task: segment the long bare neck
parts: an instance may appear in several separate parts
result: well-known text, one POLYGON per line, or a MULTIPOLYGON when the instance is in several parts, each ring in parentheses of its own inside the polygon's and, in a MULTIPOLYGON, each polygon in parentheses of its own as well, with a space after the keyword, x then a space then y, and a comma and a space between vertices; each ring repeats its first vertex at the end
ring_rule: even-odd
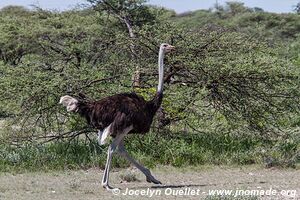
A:
POLYGON ((159 75, 159 79, 157 92, 159 93, 163 93, 163 85, 164 69, 164 52, 162 48, 160 48, 158 62, 159 67, 158 69, 159 75))
POLYGON ((159 67, 158 70, 159 76, 159 80, 158 85, 157 92, 154 97, 151 101, 147 102, 147 105, 148 109, 152 116, 154 116, 156 112, 160 106, 162 102, 163 94, 163 86, 164 68, 164 62, 163 64, 164 58, 164 51, 161 46, 160 48, 158 62, 159 67))

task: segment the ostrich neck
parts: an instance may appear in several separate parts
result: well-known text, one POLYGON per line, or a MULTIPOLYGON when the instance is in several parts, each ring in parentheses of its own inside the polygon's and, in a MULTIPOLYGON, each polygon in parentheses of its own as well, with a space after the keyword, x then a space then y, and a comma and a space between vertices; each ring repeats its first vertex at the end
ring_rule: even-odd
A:
POLYGON ((157 92, 160 93, 164 92, 163 91, 163 85, 164 69, 164 51, 161 49, 160 48, 159 55, 158 63, 159 67, 158 71, 159 73, 159 79, 158 88, 157 92))

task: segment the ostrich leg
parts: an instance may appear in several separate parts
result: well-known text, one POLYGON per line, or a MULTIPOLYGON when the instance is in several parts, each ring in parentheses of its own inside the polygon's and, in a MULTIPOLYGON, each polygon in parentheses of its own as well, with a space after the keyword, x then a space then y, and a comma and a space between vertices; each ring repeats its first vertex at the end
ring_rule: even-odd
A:
POLYGON ((107 159, 103 176, 102 182, 102 186, 108 190, 113 190, 114 188, 109 185, 109 173, 111 165, 112 156, 116 149, 119 144, 125 136, 132 128, 132 126, 128 127, 129 128, 124 129, 122 133, 117 135, 114 139, 113 141, 108 148, 107 155, 107 159))
POLYGON ((121 156, 125 158, 141 171, 146 177, 147 182, 151 182, 155 184, 161 184, 161 182, 154 178, 149 169, 146 168, 140 164, 131 157, 130 156, 126 150, 124 144, 124 139, 123 137, 118 146, 118 152, 121 156))

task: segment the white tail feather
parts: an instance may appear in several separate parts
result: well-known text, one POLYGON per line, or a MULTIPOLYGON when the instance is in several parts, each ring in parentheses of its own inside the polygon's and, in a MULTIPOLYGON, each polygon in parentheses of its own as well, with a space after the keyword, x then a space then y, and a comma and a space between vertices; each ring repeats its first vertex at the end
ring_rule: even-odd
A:
POLYGON ((66 107, 68 112, 72 111, 76 111, 77 110, 77 106, 78 100, 68 95, 64 95, 66 96, 61 97, 59 103, 66 107))
POLYGON ((108 127, 103 130, 105 131, 100 131, 99 129, 98 133, 98 141, 99 145, 103 145, 107 143, 108 138, 110 131, 110 126, 112 125, 108 126, 108 127))

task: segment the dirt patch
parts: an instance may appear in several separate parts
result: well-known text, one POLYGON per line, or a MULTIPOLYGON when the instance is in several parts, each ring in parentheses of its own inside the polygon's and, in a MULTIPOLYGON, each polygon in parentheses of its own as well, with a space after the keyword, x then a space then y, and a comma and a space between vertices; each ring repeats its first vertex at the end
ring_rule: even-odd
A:
POLYGON ((120 194, 115 195, 110 192, 105 191, 101 186, 102 171, 97 169, 74 171, 40 173, 9 174, 5 173, 0 175, 0 199, 37 200, 74 200, 87 199, 91 200, 108 199, 148 199, 152 192, 153 199, 220 199, 215 197, 207 197, 212 190, 233 190, 233 195, 237 191, 242 190, 249 193, 251 189, 260 191, 273 190, 279 192, 290 190, 290 194, 279 194, 272 196, 265 195, 258 198, 250 198, 253 199, 300 199, 300 170, 284 169, 262 169, 258 167, 250 166, 238 168, 222 167, 207 167, 197 168, 179 169, 171 167, 160 167, 153 170, 153 174, 164 184, 158 186, 147 183, 144 176, 135 169, 124 169, 111 172, 111 185, 117 187, 121 188, 120 194), (122 182, 121 178, 127 173, 133 173, 139 181, 132 182, 122 182), (291 194, 292 190, 296 190, 296 195, 291 194), (129 191, 132 195, 122 195, 129 191))

